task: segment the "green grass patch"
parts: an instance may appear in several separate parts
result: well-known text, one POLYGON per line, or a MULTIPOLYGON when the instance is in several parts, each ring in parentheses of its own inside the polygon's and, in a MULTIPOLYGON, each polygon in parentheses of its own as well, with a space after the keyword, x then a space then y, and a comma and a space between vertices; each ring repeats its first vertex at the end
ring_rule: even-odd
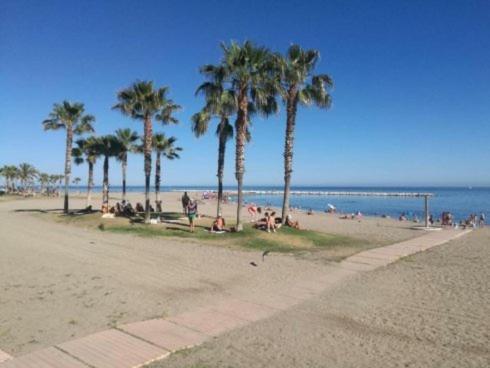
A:
POLYGON ((229 232, 222 234, 211 233, 207 231, 212 224, 213 218, 201 218, 197 220, 195 233, 189 231, 188 223, 181 213, 166 212, 161 215, 163 223, 156 225, 144 224, 141 217, 129 220, 125 218, 103 219, 99 211, 91 213, 77 213, 66 215, 56 213, 42 214, 42 216, 53 216, 55 221, 95 229, 101 231, 122 234, 129 234, 144 237, 157 237, 189 240, 216 246, 233 247, 261 251, 268 250, 274 252, 291 252, 320 251, 328 258, 338 260, 371 246, 367 242, 346 236, 330 234, 309 230, 301 230, 282 226, 276 233, 269 233, 253 228, 250 224, 246 224, 241 232, 229 232))

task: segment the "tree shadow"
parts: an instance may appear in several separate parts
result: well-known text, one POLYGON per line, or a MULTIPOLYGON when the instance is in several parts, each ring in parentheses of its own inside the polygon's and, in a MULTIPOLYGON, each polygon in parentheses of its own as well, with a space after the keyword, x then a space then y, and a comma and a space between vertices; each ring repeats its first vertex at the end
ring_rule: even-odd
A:
POLYGON ((43 213, 57 212, 61 212, 64 210, 62 209, 47 209, 49 210, 43 209, 15 209, 17 210, 13 210, 13 212, 21 212, 19 213, 26 212, 43 213))

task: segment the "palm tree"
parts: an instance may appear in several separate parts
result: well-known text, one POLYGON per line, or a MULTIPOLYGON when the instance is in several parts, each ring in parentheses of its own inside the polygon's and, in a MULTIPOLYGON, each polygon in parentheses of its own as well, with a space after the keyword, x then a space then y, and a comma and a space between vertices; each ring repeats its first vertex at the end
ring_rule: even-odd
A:
POLYGON ((37 176, 38 173, 34 166, 31 165, 27 163, 21 163, 18 168, 18 175, 19 179, 21 182, 22 189, 25 193, 27 190, 28 186, 32 186, 34 180, 37 176))
POLYGON ((329 75, 324 74, 312 75, 320 56, 318 50, 304 50, 298 45, 291 45, 287 52, 285 57, 276 54, 276 66, 279 72, 281 83, 281 87, 279 90, 285 104, 287 116, 286 121, 285 146, 284 151, 284 192, 282 212, 282 223, 284 224, 289 211, 289 203, 291 179, 293 162, 293 152, 294 134, 298 104, 305 106, 315 104, 322 108, 328 109, 331 105, 331 97, 328 91, 333 85, 333 82, 329 75))
POLYGON ((15 191, 15 181, 18 177, 18 175, 19 171, 17 167, 13 165, 6 165, 1 168, 2 174, 0 175, 4 176, 5 180, 6 191, 9 193, 15 191))
POLYGON ((8 167, 9 166, 5 165, 4 166, 0 168, 0 176, 3 176, 5 180, 4 188, 5 188, 4 192, 9 192, 10 188, 10 177, 8 173, 8 167))
POLYGON ((198 87, 196 94, 202 93, 205 97, 206 102, 202 110, 192 116, 192 130, 197 138, 207 133, 210 120, 214 118, 219 120, 216 131, 218 139, 218 165, 217 169, 218 187, 218 192, 217 215, 221 214, 221 206, 223 198, 223 182, 224 170, 226 147, 227 141, 233 138, 233 127, 230 123, 229 119, 236 111, 236 99, 233 91, 225 90, 223 86, 224 69, 217 65, 214 69, 214 73, 208 72, 208 77, 210 81, 205 82, 198 87))
POLYGON ((71 160, 73 136, 76 135, 80 135, 87 132, 94 132, 92 124, 95 120, 94 116, 86 114, 85 113, 84 103, 71 103, 66 100, 59 104, 54 104, 53 109, 49 115, 48 119, 43 121, 44 130, 51 130, 66 129, 65 171, 64 174, 65 182, 64 205, 64 213, 68 213, 69 209, 69 189, 71 169, 71 160))
POLYGON ((144 150, 145 192, 145 222, 149 222, 150 218, 150 200, 149 196, 150 188, 151 162, 153 131, 152 120, 154 119, 165 124, 175 124, 179 121, 173 117, 173 113, 181 108, 171 100, 167 98, 168 91, 168 87, 162 87, 155 89, 152 81, 140 81, 135 83, 128 88, 123 90, 118 93, 117 97, 119 102, 112 108, 120 110, 123 114, 131 117, 136 120, 141 120, 144 124, 144 150))
POLYGON ((95 145, 96 151, 99 155, 104 157, 103 170, 103 191, 102 200, 103 198, 102 211, 103 213, 107 213, 109 208, 109 157, 116 157, 121 154, 122 148, 118 139, 113 135, 107 135, 96 138, 97 142, 95 145))
POLYGON ((88 166, 87 193, 87 201, 86 206, 87 208, 91 206, 91 200, 92 190, 94 185, 93 176, 94 166, 99 155, 98 150, 98 142, 96 137, 91 136, 86 139, 80 139, 76 141, 77 147, 72 149, 72 155, 74 156, 74 160, 75 164, 79 165, 87 161, 88 166))
POLYGON ((160 196, 161 170, 161 156, 170 160, 176 159, 180 158, 178 152, 182 151, 182 147, 175 147, 175 143, 177 139, 175 137, 171 137, 167 139, 165 135, 161 133, 153 135, 153 147, 156 153, 155 174, 155 197, 156 211, 161 212, 162 210, 160 196))
POLYGON ((118 129, 115 133, 116 138, 118 139, 121 146, 121 152, 117 159, 121 162, 122 174, 122 200, 124 204, 126 200, 126 180, 127 162, 128 152, 133 152, 135 149, 135 144, 139 137, 137 133, 128 128, 126 129, 118 129))
POLYGON ((81 179, 82 178, 76 177, 75 177, 72 182, 74 185, 78 185, 80 183, 81 179))
POLYGON ((40 185, 40 190, 41 194, 42 194, 49 184, 50 180, 50 175, 46 173, 39 173, 38 178, 40 185))
MULTIPOLYGON (((242 45, 233 42, 228 46, 221 44, 224 54, 221 66, 224 81, 228 84, 229 88, 236 97, 237 114, 235 124, 235 138, 236 142, 235 153, 235 174, 238 186, 237 207, 237 220, 236 230, 240 232, 243 228, 241 221, 241 214, 243 203, 243 186, 245 147, 247 139, 247 128, 250 123, 251 112, 258 111, 266 116, 277 111, 277 103, 275 99, 276 87, 276 80, 274 76, 274 66, 272 54, 267 48, 255 46, 251 41, 247 41, 242 45)), ((216 66, 208 65, 200 69, 203 74, 212 78, 217 73, 216 66)))

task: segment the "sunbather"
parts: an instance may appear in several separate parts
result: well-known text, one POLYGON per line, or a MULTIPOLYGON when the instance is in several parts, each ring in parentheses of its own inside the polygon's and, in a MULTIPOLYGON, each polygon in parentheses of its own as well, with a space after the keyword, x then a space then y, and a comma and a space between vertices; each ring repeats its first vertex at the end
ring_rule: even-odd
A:
POLYGON ((290 214, 288 214, 286 218, 286 225, 293 228, 298 229, 300 229, 299 222, 300 221, 293 221, 292 215, 290 214))
POLYGON ((220 232, 224 231, 224 227, 226 226, 225 221, 225 219, 220 215, 218 215, 218 216, 213 223, 211 228, 211 232, 220 232))

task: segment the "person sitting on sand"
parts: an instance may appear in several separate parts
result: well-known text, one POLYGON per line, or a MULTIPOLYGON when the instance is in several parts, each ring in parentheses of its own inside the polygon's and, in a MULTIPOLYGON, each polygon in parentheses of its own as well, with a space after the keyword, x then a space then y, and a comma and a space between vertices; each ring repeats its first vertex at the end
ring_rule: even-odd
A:
POLYGON ((406 215, 404 214, 406 213, 401 213, 399 217, 399 221, 406 221, 407 219, 406 215))
POLYGON ((124 211, 123 212, 125 216, 130 217, 131 217, 136 215, 136 212, 132 206, 128 201, 124 207, 124 211))
POLYGON ((220 213, 217 218, 214 221, 211 228, 211 232, 222 232, 226 230, 224 229, 226 225, 225 220, 221 215, 220 213))
POLYGON ((145 210, 143 206, 139 201, 136 205, 136 212, 145 212, 145 210))
POLYGON ((292 228, 299 229, 300 229, 299 222, 300 221, 293 221, 292 215, 290 214, 288 214, 286 218, 286 225, 292 228))
POLYGON ((266 217, 261 218, 254 223, 253 227, 257 229, 264 230, 266 229, 267 223, 267 218, 269 217, 269 213, 267 212, 265 212, 264 215, 266 217))
POLYGON ((194 232, 195 228, 195 219, 197 215, 197 201, 195 200, 190 200, 188 204, 186 209, 189 222, 190 231, 193 232, 194 232))
POLYGON ((115 206, 115 215, 118 216, 122 216, 124 211, 123 206, 122 207, 121 203, 117 202, 115 206))
POLYGON ((310 207, 307 212, 307 215, 313 215, 313 211, 310 207))

